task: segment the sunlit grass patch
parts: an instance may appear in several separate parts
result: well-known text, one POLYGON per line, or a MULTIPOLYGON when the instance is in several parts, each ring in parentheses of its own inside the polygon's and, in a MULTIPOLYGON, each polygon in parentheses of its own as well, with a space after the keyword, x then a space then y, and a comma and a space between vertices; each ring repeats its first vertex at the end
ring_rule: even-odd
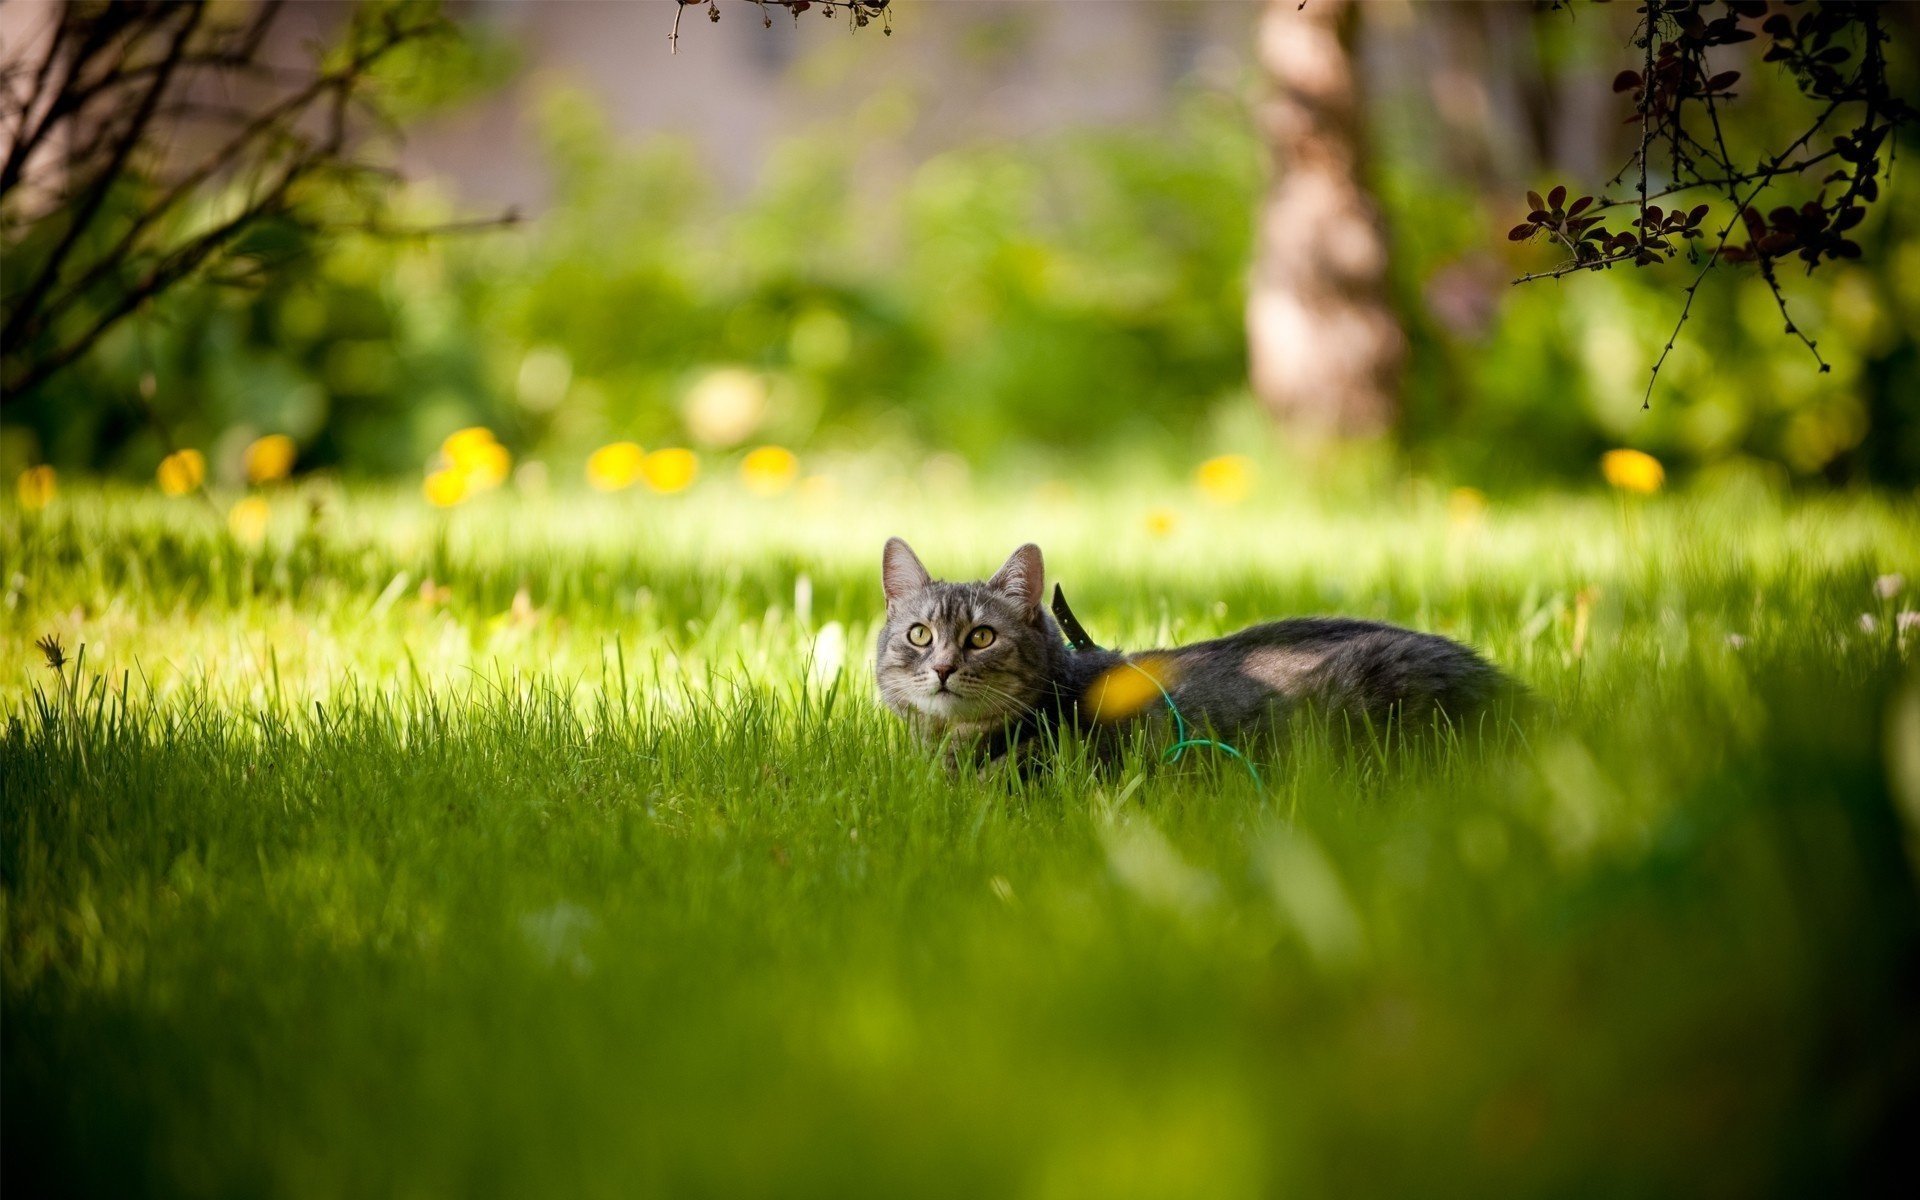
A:
POLYGON ((9 1185, 86 1192, 649 1194, 1254 1194, 1302 1192, 1746 1191, 1866 1169, 1909 1073, 1917 915, 1895 719, 1914 707, 1909 579, 1920 575, 1920 525, 1909 504, 1679 493, 1476 502, 1469 523, 1445 492, 1354 510, 1252 494, 1156 537, 1138 521, 1191 486, 1087 485, 1040 507, 989 488, 940 503, 850 483, 797 517, 728 482, 529 500, 508 486, 438 511, 409 496, 301 483, 240 538, 230 494, 196 505, 67 483, 54 505, 0 509, 0 825, 9 1185), (1466 638, 1533 688, 1541 710, 1526 721, 1404 747, 1306 726, 1252 777, 1219 754, 1167 763, 1145 736, 1104 769, 1069 741, 1050 772, 951 776, 875 704, 865 655, 879 614, 878 548, 887 534, 908 535, 941 576, 983 575, 1032 538, 1097 640, 1133 649, 1222 633, 1263 617, 1337 610, 1466 638))

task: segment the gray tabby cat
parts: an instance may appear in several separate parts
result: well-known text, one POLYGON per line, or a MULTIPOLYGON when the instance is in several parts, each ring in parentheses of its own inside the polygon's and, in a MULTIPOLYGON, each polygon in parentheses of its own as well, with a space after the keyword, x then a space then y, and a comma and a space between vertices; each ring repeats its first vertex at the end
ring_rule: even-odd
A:
POLYGON ((1120 716, 1100 712, 1106 683, 1137 665, 1159 681, 1192 730, 1230 741, 1283 728, 1291 714, 1311 710, 1377 730, 1392 718, 1426 727, 1439 715, 1457 724, 1469 721, 1513 686, 1473 651, 1443 637, 1363 620, 1315 617, 1260 624, 1227 637, 1166 650, 1128 654, 1104 649, 1071 650, 1042 601, 1044 565, 1038 546, 1025 544, 986 582, 953 583, 933 580, 905 541, 893 537, 884 546, 882 572, 887 614, 876 645, 876 676, 883 702, 930 742, 950 737, 986 758, 1032 755, 1063 729, 1078 729, 1105 746, 1134 721, 1166 719, 1166 703, 1155 688, 1143 689, 1151 700, 1120 716))

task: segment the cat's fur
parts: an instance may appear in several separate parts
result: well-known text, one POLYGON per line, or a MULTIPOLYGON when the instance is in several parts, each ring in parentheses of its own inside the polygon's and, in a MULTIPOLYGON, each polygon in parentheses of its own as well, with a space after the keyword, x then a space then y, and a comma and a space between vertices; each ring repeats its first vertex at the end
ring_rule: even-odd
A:
POLYGON ((1382 729, 1391 720, 1432 728, 1437 718, 1458 724, 1474 719, 1513 685, 1473 651, 1445 638, 1369 621, 1319 616, 1261 624, 1220 639, 1142 653, 1070 649, 1042 602, 1045 567, 1038 547, 1023 544, 987 582, 951 583, 932 579, 905 541, 893 537, 883 551, 882 577, 888 610, 876 646, 876 677, 883 702, 931 742, 950 738, 991 759, 1013 751, 1026 758, 1063 728, 1080 729, 1107 747, 1133 721, 1166 719, 1166 703, 1157 696, 1119 721, 1093 721, 1089 692, 1103 676, 1136 661, 1157 675, 1192 730, 1232 741, 1283 729, 1294 715, 1313 710, 1351 728, 1382 729), (990 646, 970 649, 965 639, 981 625, 995 631, 990 646), (933 634, 929 645, 915 646, 908 634, 918 624, 933 634))

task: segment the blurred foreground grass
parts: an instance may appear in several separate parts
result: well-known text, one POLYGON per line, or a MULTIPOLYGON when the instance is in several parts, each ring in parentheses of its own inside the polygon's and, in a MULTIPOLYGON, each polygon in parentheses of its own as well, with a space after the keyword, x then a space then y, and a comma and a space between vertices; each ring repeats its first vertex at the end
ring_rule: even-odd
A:
POLYGON ((1232 1196, 1305 1192, 1742 1194, 1831 1190, 1909 1154, 1900 1120, 1920 1080, 1920 913, 1902 814, 1920 805, 1920 697, 1910 679, 1919 630, 1901 631, 1920 579, 1920 516, 1906 499, 1785 500, 1737 487, 1645 502, 1578 496, 1489 509, 1412 489, 1359 507, 1298 500, 1215 511, 1101 487, 992 493, 485 500, 447 515, 377 492, 286 493, 253 546, 212 506, 80 488, 39 514, 0 509, 0 875, 4 928, 5 1175, 19 1194, 1232 1196), (1213 635, 1265 617, 1329 610, 1395 620, 1473 641, 1548 701, 1537 723, 1422 760, 1299 745, 1260 791, 1229 762, 1062 772, 1028 785, 945 778, 874 708, 868 666, 882 537, 905 533, 939 575, 978 575, 1033 537, 1095 637, 1122 646, 1213 635), (51 673, 33 641, 52 632, 85 657, 51 673))

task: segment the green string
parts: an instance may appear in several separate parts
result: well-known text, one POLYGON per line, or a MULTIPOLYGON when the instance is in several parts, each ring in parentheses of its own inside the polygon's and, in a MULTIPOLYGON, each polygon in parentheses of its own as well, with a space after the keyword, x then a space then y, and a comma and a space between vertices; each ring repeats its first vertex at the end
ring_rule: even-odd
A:
POLYGON ((1163 755, 1163 763, 1170 764, 1178 762, 1188 748, 1202 747, 1220 751, 1238 760, 1246 768, 1259 792, 1265 794, 1264 783, 1254 763, 1238 749, 1227 743, 1211 739, 1190 737, 1185 720, 1170 694, 1158 678, 1129 660, 1125 664, 1153 683, 1164 699, 1176 725, 1176 740, 1163 755))

